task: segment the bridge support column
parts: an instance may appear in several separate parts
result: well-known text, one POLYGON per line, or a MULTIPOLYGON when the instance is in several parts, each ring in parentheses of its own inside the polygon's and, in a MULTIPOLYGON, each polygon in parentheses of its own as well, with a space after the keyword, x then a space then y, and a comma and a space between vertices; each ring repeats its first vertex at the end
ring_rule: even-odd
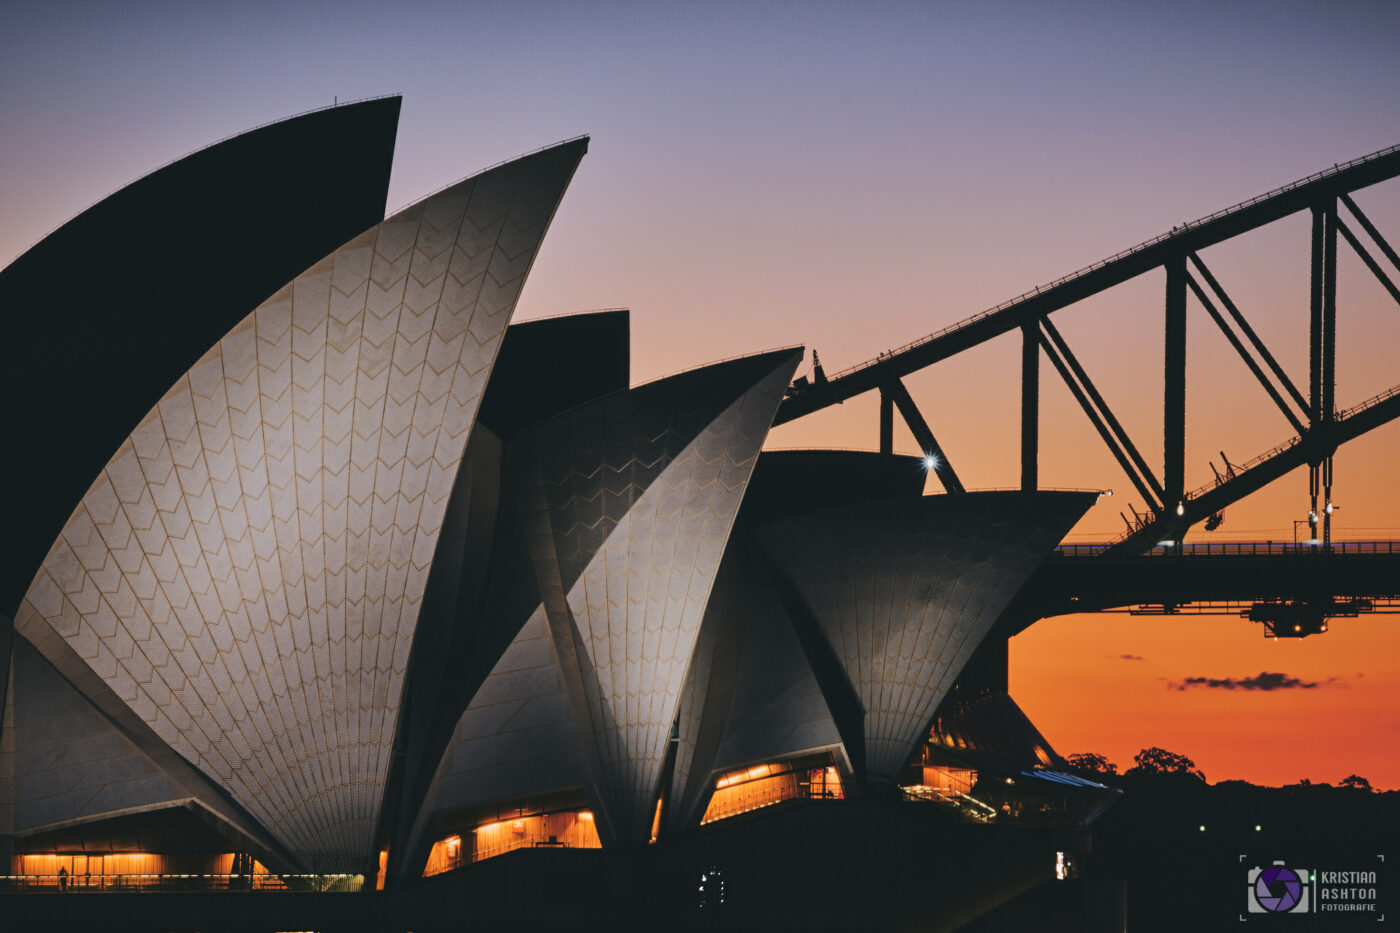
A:
POLYGON ((1322 406, 1320 416, 1321 423, 1330 423, 1334 418, 1336 305, 1337 223, 1336 203, 1333 199, 1325 208, 1323 214, 1323 228, 1324 234, 1323 257, 1321 391, 1322 406))
MULTIPOLYGON (((1335 418, 1336 255, 1338 222, 1336 198, 1331 198, 1312 208, 1311 281, 1310 296, 1310 432, 1329 433, 1335 418)), ((1333 457, 1329 448, 1324 456, 1310 463, 1310 504, 1309 519, 1314 539, 1320 538, 1324 548, 1330 547, 1331 494, 1333 457)))
POLYGON ((1323 316, 1322 308, 1323 300, 1325 226, 1325 211, 1315 206, 1311 214, 1312 226, 1310 261, 1309 400, 1310 427, 1315 429, 1319 425, 1322 407, 1321 399, 1323 316))
POLYGON ((1330 550, 1331 542, 1331 531, 1330 526, 1333 507, 1331 499, 1333 478, 1333 456, 1328 456, 1323 464, 1324 509, 1322 514, 1323 536, 1322 540, 1324 549, 1330 550))
POLYGON ((879 451, 883 454, 893 454, 893 425, 894 401, 890 394, 882 387, 879 392, 880 405, 879 424, 879 451))
POLYGON ((1038 398, 1039 376, 1039 321, 1032 319, 1022 322, 1021 401, 1021 487, 1023 491, 1035 491, 1038 486, 1038 398))
MULTIPOLYGON (((1324 213, 1324 241, 1323 288, 1322 421, 1329 433, 1335 419, 1335 372, 1337 237, 1338 222, 1336 198, 1329 200, 1324 213)), ((1324 551, 1330 549, 1331 535, 1333 456, 1330 450, 1323 464, 1323 488, 1322 539, 1324 551)))
POLYGON ((1165 264, 1166 275, 1164 379, 1164 461, 1163 476, 1164 506, 1169 515, 1174 515, 1184 500, 1184 468, 1186 361, 1186 300, 1187 278, 1184 254, 1168 258, 1165 264))

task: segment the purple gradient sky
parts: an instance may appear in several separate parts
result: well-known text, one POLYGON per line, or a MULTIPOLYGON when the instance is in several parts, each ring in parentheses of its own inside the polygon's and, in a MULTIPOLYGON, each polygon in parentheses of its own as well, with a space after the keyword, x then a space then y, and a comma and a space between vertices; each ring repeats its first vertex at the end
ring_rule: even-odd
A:
MULTIPOLYGON (((805 343, 834 371, 912 339, 1172 227, 1324 167, 1400 142, 1400 4, 1376 3, 927 3, 613 4, 8 2, 0 6, 0 262, 7 262, 74 214, 158 165, 254 125, 340 100, 390 93, 405 95, 390 210, 494 162, 582 132, 594 140, 537 263, 516 318, 619 305, 633 308, 635 380, 770 346, 805 343)), ((1242 621, 1182 622, 1139 646, 1145 623, 1114 616, 1043 623, 1013 643, 1013 689, 1061 752, 1096 748, 1125 763, 1142 744, 1163 744, 1193 756, 1212 778, 1336 780, 1353 769, 1386 786, 1400 786, 1400 752, 1375 750, 1374 735, 1400 735, 1399 623, 1393 617, 1339 624, 1328 636, 1277 651, 1242 621), (1242 737, 1259 706, 1287 717, 1319 708, 1311 692, 1170 691, 1162 684, 1190 676, 1245 677, 1266 669, 1319 679, 1365 674, 1329 691, 1325 727, 1344 733, 1332 746, 1266 752, 1242 737), (1111 655, 1148 654, 1150 675, 1111 655), (1123 716, 1102 713, 1109 694, 1123 716)), ((1149 275, 1059 314, 1055 320, 1150 460, 1160 459, 1160 277, 1149 275)), ((908 381, 969 487, 1016 484, 1016 342, 1009 336, 908 381)), ((1289 437, 1289 428, 1191 301, 1187 486, 1210 479, 1207 461, 1223 447, 1237 463, 1289 437)), ((1307 222, 1297 217, 1206 252, 1204 257, 1297 381, 1306 376, 1307 222)), ((1400 311, 1344 250, 1339 295, 1339 405, 1350 406, 1400 381, 1400 311)), ((1042 483, 1117 490, 1076 531, 1089 539, 1117 532, 1130 485, 1045 365, 1042 483)), ((1400 425, 1389 425, 1338 454, 1339 536, 1400 538, 1400 425)), ((1294 474, 1229 512, 1220 537, 1285 539, 1304 509, 1305 476, 1294 474)), ((773 445, 875 446, 875 402, 867 397, 774 432, 773 445)), ((1371 218, 1400 245, 1400 181, 1358 195, 1371 218)))

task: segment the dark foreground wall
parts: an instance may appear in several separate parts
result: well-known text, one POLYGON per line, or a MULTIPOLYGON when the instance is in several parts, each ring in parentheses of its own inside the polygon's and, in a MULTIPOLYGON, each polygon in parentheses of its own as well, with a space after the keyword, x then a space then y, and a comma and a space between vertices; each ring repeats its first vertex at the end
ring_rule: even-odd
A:
POLYGON ((1068 851, 1087 866, 1089 837, 1083 830, 950 824, 932 805, 799 804, 739 818, 668 843, 613 851, 523 850, 433 879, 401 892, 336 895, 258 894, 0 895, 0 914, 17 929, 194 930, 308 930, 337 931, 730 929, 735 930, 892 930, 950 931, 1020 918, 1012 928, 1047 930, 1122 929, 1099 921, 1094 901, 1105 901, 1083 881, 1055 882, 1055 851, 1068 851), (715 868, 724 884, 724 907, 701 907, 701 876, 714 894, 715 868))

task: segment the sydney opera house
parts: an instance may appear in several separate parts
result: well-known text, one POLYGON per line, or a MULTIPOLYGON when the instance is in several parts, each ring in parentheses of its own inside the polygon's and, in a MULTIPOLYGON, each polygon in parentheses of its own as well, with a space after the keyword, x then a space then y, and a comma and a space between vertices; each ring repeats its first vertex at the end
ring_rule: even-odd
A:
POLYGON ((1116 793, 1073 776, 1007 693, 1004 609, 1094 498, 1090 492, 997 492, 927 495, 921 458, 841 451, 764 451, 768 430, 804 356, 801 347, 742 357, 632 386, 626 310, 511 323, 524 283, 588 140, 572 140, 500 165, 383 217, 400 102, 387 97, 318 111, 238 135, 162 168, 89 208, 0 273, 7 338, 8 489, 8 555, 0 569, 0 909, 15 917, 105 918, 109 928, 178 928, 173 916, 218 916, 199 929, 429 929, 439 922, 525 928, 585 926, 991 929, 1070 886, 1091 857, 1088 825, 1116 793))

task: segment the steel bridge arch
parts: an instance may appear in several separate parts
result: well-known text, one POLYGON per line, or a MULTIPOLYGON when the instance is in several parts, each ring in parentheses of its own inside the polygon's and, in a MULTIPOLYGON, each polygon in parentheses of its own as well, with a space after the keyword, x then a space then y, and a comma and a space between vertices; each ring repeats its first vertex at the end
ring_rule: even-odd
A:
POLYGON ((880 392, 880 450, 892 452, 893 412, 898 409, 948 493, 962 493, 964 486, 902 381, 903 377, 1014 330, 1021 331, 1021 488, 1038 488, 1039 361, 1043 351, 1145 502, 1148 510, 1103 551, 1107 554, 1141 553, 1164 539, 1179 540, 1186 530, 1299 466, 1309 465, 1313 525, 1320 525, 1324 544, 1330 542, 1332 455, 1340 445, 1400 416, 1400 384, 1344 411, 1335 407, 1336 260, 1340 235, 1391 296, 1400 304, 1400 256, 1351 197, 1355 192, 1400 175, 1400 144, 1331 167, 1171 230, 942 329, 828 377, 816 366, 814 378, 796 380, 781 405, 774 425, 806 416, 872 390, 880 392), (1054 312, 1161 267, 1166 273, 1164 363, 1164 462, 1160 477, 1151 469, 1049 317, 1054 312), (1187 292, 1193 293, 1297 433, 1291 439, 1238 467, 1228 462, 1214 483, 1191 491, 1185 488, 1185 317, 1187 292), (1199 255, 1201 250, 1305 210, 1312 215, 1309 382, 1303 390, 1291 380, 1199 255), (1369 238, 1380 259, 1362 242, 1369 238))

